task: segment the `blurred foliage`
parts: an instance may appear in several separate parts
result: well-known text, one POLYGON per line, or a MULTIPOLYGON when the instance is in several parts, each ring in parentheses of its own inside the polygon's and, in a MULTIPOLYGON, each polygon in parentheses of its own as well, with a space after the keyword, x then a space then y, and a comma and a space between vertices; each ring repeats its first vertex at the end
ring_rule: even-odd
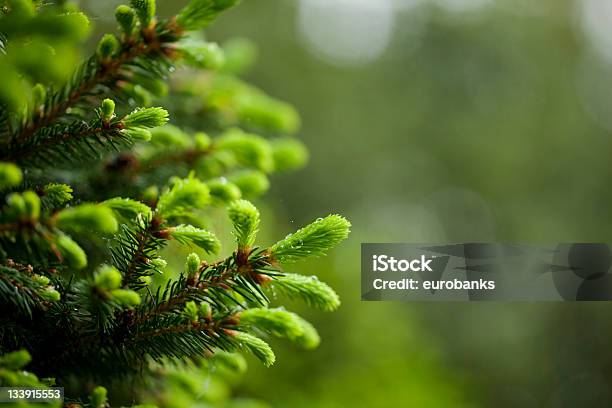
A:
MULTIPOLYGON (((608 406, 611 402, 609 304, 364 304, 359 302, 359 242, 454 242, 458 241, 585 242, 609 241, 612 218, 609 187, 610 119, 612 70, 584 33, 583 8, 607 3, 595 1, 476 1, 474 10, 455 10, 471 2, 450 1, 396 2, 394 31, 385 53, 369 64, 346 66, 331 63, 306 48, 298 17, 305 4, 316 3, 303 0, 265 6, 262 2, 246 3, 210 34, 221 39, 237 26, 240 34, 257 42, 261 62, 249 75, 255 84, 294 103, 302 115, 304 139, 311 152, 311 164, 296 175, 274 182, 272 205, 299 223, 327 207, 350 215, 355 224, 352 246, 333 259, 310 267, 322 270, 344 299, 340 312, 327 322, 316 322, 325 341, 307 366, 314 371, 320 362, 337 362, 306 377, 300 375, 304 363, 296 361, 272 370, 273 376, 256 372, 261 381, 248 385, 254 391, 269 381, 287 379, 289 390, 276 400, 277 406, 290 397, 315 406, 342 406, 352 394, 364 406, 420 406, 420 398, 430 397, 432 406, 458 406, 460 400, 496 407, 535 407, 608 406), (448 387, 460 396, 451 405, 440 399, 448 387), (293 188, 290 196, 283 193, 297 184, 300 176, 309 179, 308 188, 293 188), (412 384, 420 385, 411 396, 405 390, 412 384), (265 30, 255 22, 267 15, 265 30), (400 9, 403 4, 418 3, 419 7, 400 9), (421 376, 423 365, 434 375, 421 376)), ((610 26, 609 16, 601 11, 599 25, 610 26)), ((336 27, 347 24, 339 14, 336 27)))

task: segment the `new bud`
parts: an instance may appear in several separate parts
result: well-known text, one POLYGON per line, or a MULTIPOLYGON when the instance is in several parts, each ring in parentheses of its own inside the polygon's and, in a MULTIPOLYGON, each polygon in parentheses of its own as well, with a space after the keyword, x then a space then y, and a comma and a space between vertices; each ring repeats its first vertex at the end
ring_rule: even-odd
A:
POLYGON ((82 204, 82 205, 71 207, 63 210, 56 215, 56 225, 62 229, 70 229, 74 231, 85 232, 89 232, 93 231, 103 233, 112 233, 116 232, 118 228, 118 224, 112 210, 102 205, 88 204, 82 204))
POLYGON ((92 408, 104 408, 107 403, 107 389, 101 386, 97 386, 92 392, 90 396, 90 402, 92 408))
POLYGON ((39 196, 35 192, 31 191, 25 191, 22 195, 24 201, 25 207, 26 215, 29 219, 34 220, 38 219, 40 215, 41 204, 39 196))
POLYGON ((116 289, 111 291, 111 295, 113 299, 120 304, 127 307, 131 307, 140 304, 141 300, 140 296, 134 291, 127 289, 116 289))
POLYGON ((102 118, 106 124, 107 123, 111 121, 114 116, 115 108, 115 102, 112 100, 107 98, 102 101, 101 109, 102 117, 102 118))
POLYGON ((269 180, 265 174, 256 170, 244 170, 233 173, 228 177, 229 181, 233 182, 241 191, 243 197, 256 197, 261 195, 267 191, 270 187, 270 183, 269 180))
POLYGON ((49 284, 50 283, 50 279, 48 277, 39 275, 34 275, 33 278, 34 281, 42 286, 45 286, 49 284))
POLYGON ((185 269, 187 276, 191 277, 195 276, 199 269, 200 263, 200 259, 198 255, 194 253, 192 253, 187 256, 187 259, 185 265, 185 269))
POLYGON ((112 34, 105 34, 100 41, 97 48, 97 54, 100 60, 105 61, 109 59, 118 51, 119 47, 119 43, 116 37, 112 34))
POLYGON ((160 196, 157 211, 162 217, 167 218, 189 215, 193 210, 203 208, 210 200, 210 191, 206 184, 195 178, 188 178, 184 179, 179 179, 174 183, 170 189, 166 191, 160 196))
POLYGON ((145 28, 149 27, 152 23, 155 17, 156 9, 156 5, 155 0, 131 0, 131 4, 137 15, 142 27, 145 28))
POLYGON ((302 167, 308 162, 308 151, 302 142, 293 138, 278 138, 271 142, 275 171, 285 171, 297 169, 302 167))
POLYGON ((147 142, 151 140, 152 135, 150 131, 146 129, 140 128, 132 128, 130 129, 124 129, 120 132, 133 140, 139 140, 147 142))
POLYGON ((251 247, 254 243, 259 228, 260 218, 259 212, 253 204, 246 200, 236 200, 228 208, 228 215, 233 224, 239 249, 246 249, 251 247))
POLYGON ((207 185, 209 186, 211 197, 212 197, 219 202, 224 203, 228 203, 241 198, 241 191, 235 184, 228 181, 224 178, 219 178, 207 181, 207 185))
POLYGON ((49 287, 39 292, 40 297, 47 301, 51 302, 55 302, 60 300, 61 296, 59 292, 53 288, 49 287))
POLYGON ((127 128, 152 128, 164 125, 168 120, 168 113, 165 109, 158 107, 152 107, 150 108, 143 108, 137 109, 125 116, 122 120, 123 125, 127 128))
POLYGON ((111 290, 119 288, 121 286, 122 278, 121 273, 115 268, 111 266, 105 265, 100 268, 100 269, 94 278, 94 284, 98 287, 105 290, 111 290))
POLYGON ((172 238, 185 245, 196 245, 208 253, 217 253, 220 248, 220 242, 214 234, 208 231, 189 225, 180 225, 169 229, 172 238))
POLYGON ((70 267, 77 269, 83 269, 87 264, 87 258, 85 253, 81 247, 67 235, 60 235, 56 240, 56 245, 62 256, 65 263, 70 267))
POLYGON ((178 43, 178 50, 181 52, 183 61, 187 64, 193 67, 210 70, 219 70, 224 66, 225 58, 222 49, 215 43, 211 43, 189 40, 178 43))
POLYGON ((127 36, 131 35, 134 30, 135 24, 135 14, 133 9, 126 5, 119 5, 115 11, 115 17, 120 27, 122 32, 127 36))
POLYGON ((189 321, 193 321, 197 322, 198 320, 198 308, 194 301, 187 301, 185 305, 183 310, 183 314, 189 321))
POLYGON ((31 357, 29 353, 25 350, 19 350, 0 356, 0 366, 5 367, 11 370, 21 369, 25 366, 31 361, 31 357))
POLYGON ((199 315, 202 317, 206 319, 210 319, 212 315, 212 310, 210 304, 206 302, 202 302, 201 304, 200 302, 199 315))
POLYGON ((202 132, 197 132, 193 137, 196 149, 203 151, 209 149, 211 144, 211 138, 206 133, 202 132))
POLYGON ((241 346, 243 348, 250 352, 257 358, 266 366, 268 367, 274 364, 276 358, 270 346, 264 341, 259 338, 248 333, 242 332, 234 332, 234 336, 241 346))
POLYGON ((20 184, 22 180, 22 173, 20 169, 16 165, 12 163, 8 163, 0 162, 0 190, 16 186, 20 184))
POLYGON ((36 109, 37 108, 41 107, 44 103, 46 98, 46 90, 44 86, 42 84, 38 83, 32 89, 32 95, 33 105, 36 109))

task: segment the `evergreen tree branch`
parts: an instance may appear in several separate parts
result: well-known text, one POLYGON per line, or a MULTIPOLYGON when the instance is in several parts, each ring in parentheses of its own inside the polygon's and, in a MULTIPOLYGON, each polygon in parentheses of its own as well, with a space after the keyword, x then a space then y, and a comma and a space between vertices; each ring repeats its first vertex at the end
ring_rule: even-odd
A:
POLYGON ((160 108, 150 108, 137 110, 119 119, 114 118, 114 103, 107 98, 101 108, 96 111, 98 117, 88 122, 79 120, 66 125, 60 124, 43 129, 25 144, 12 144, 0 159, 24 163, 41 161, 49 165, 57 165, 57 161, 62 159, 69 163, 83 157, 99 157, 99 152, 93 145, 104 148, 109 145, 117 150, 120 145, 131 143, 134 139, 151 137, 146 129, 164 124, 167 120, 167 112, 160 108), (109 109, 107 102, 112 102, 112 108, 109 109))
POLYGON ((140 216, 136 221, 136 225, 135 230, 130 229, 127 225, 122 226, 123 232, 117 239, 116 245, 111 248, 111 253, 113 260, 113 264, 123 273, 122 284, 123 288, 141 289, 146 285, 141 278, 150 276, 157 271, 158 266, 153 260, 156 256, 158 252, 165 244, 165 240, 155 235, 159 228, 161 222, 158 217, 153 216, 146 218, 140 216))
POLYGON ((31 316, 34 309, 48 309, 53 301, 59 300, 59 294, 50 283, 50 280, 44 276, 34 274, 33 268, 29 265, 25 266, 16 263, 9 259, 6 265, 0 265, 0 300, 5 304, 11 304, 16 307, 22 313, 31 316))
POLYGON ((164 53, 170 53, 172 49, 167 46, 178 40, 176 28, 169 24, 160 24, 155 31, 149 31, 146 37, 139 41, 127 40, 122 43, 120 52, 109 60, 102 60, 97 56, 93 56, 78 69, 72 81, 64 86, 64 88, 49 96, 44 110, 39 113, 17 132, 13 139, 19 143, 25 143, 40 130, 55 123, 65 115, 67 110, 85 98, 95 93, 96 87, 103 86, 112 92, 120 89, 120 80, 134 70, 134 64, 140 58, 162 59, 166 57, 164 53))

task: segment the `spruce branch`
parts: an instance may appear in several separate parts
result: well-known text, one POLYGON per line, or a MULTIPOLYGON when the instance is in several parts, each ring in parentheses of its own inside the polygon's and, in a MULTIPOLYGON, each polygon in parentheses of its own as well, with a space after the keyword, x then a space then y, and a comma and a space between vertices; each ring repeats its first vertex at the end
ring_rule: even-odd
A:
POLYGON ((123 273, 123 282, 122 286, 138 290, 144 288, 147 283, 141 279, 151 276, 155 273, 161 273, 158 263, 153 261, 157 256, 158 251, 165 245, 166 241, 156 235, 160 224, 159 219, 153 216, 148 217, 141 214, 137 217, 135 226, 131 228, 124 224, 121 233, 116 236, 116 240, 111 247, 111 253, 113 264, 123 273))
POLYGON ((41 212, 41 199, 35 192, 27 190, 22 193, 11 193, 7 198, 7 204, 0 209, 0 253, 15 253, 24 258, 30 257, 30 264, 35 258, 37 263, 47 265, 56 262, 64 262, 77 269, 84 268, 88 262, 84 252, 76 242, 63 232, 61 228, 71 229, 75 231, 83 231, 82 222, 91 228, 97 228, 103 232, 109 232, 115 229, 116 222, 112 215, 94 206, 85 206, 68 209, 51 215, 46 212, 41 212), (98 215, 103 215, 102 219, 97 219, 98 215))
POLYGON ((7 150, 3 152, 2 159, 24 164, 41 162, 50 166, 57 165, 57 161, 63 161, 69 163, 80 157, 99 157, 99 150, 109 147, 118 150, 120 146, 127 144, 140 139, 151 139, 147 129, 165 124, 167 120, 167 112, 161 108, 148 108, 136 110, 120 119, 111 119, 114 115, 114 105, 112 110, 107 98, 100 109, 96 111, 98 117, 88 122, 80 120, 67 124, 61 124, 44 128, 24 144, 12 144, 7 150))
MULTIPOLYGON (((245 362, 229 352, 242 351, 252 353, 268 367, 276 360, 266 336, 283 337, 305 348, 313 348, 321 341, 314 327, 295 313, 269 306, 279 293, 324 310, 334 310, 340 303, 335 291, 318 279, 283 272, 279 264, 324 254, 347 236, 350 223, 336 214, 316 221, 268 248, 256 245, 261 215, 253 204, 241 198, 259 195, 269 188, 268 174, 298 167, 307 161, 307 151, 297 139, 284 137, 270 140, 249 131, 254 128, 266 134, 292 134, 300 123, 296 110, 231 76, 249 64, 245 44, 220 47, 188 35, 188 31, 207 26, 221 11, 235 4, 236 0, 192 0, 176 17, 161 21, 155 14, 155 0, 131 0, 130 6, 118 6, 114 13, 121 33, 102 35, 93 55, 76 69, 73 75, 59 90, 38 79, 23 92, 0 90, 0 187, 5 199, 0 211, 0 304, 9 312, 0 317, 1 350, 14 350, 24 346, 34 354, 30 367, 37 374, 88 385, 84 399, 66 399, 70 403, 102 408, 109 404, 106 389, 95 384, 150 375, 156 367, 168 367, 168 363, 225 361, 243 371, 245 362), (120 102, 149 106, 153 96, 160 97, 169 89, 163 81, 177 61, 207 71, 206 91, 199 87, 200 79, 181 91, 187 97, 206 95, 199 108, 209 109, 203 128, 212 133, 189 133, 167 124, 168 112, 161 107, 141 107, 129 112, 120 102), (173 262, 166 263, 162 250, 171 242, 212 255, 220 250, 220 239, 203 227, 211 206, 226 205, 237 242, 232 254, 216 261, 202 261, 195 252, 186 257, 184 271, 172 271, 173 262), (95 169, 75 165, 78 160, 92 161, 111 149, 119 153, 103 167, 108 173, 96 180, 95 169), (18 112, 6 93, 16 93, 23 109, 18 112), (162 284, 153 275, 169 274, 162 284), (30 168, 52 167, 44 172, 30 168), (241 125, 248 131, 227 127, 241 125), (119 198, 109 192, 121 191, 119 198)), ((0 358, 0 384, 9 370, 21 369, 30 356, 20 352, 0 358)), ((31 1, 11 1, 24 6, 23 10, 10 10, 11 18, 21 14, 32 25, 40 13, 31 1)), ((0 26, 13 29, 8 37, 0 33, 0 54, 11 35, 28 38, 3 17, 0 26)), ((20 70, 11 68, 6 75, 9 84, 19 84, 20 70)), ((28 385, 28 377, 9 372, 18 385, 28 385)), ((161 101, 174 108, 171 100, 161 101)))
MULTIPOLYGON (((72 79, 62 88, 48 96, 43 107, 16 132, 12 139, 18 143, 25 143, 39 131, 63 118, 68 110, 104 89, 111 92, 121 92, 123 81, 131 76, 147 73, 149 77, 153 76, 164 77, 173 61, 183 54, 190 56, 202 54, 202 49, 190 51, 189 44, 178 44, 185 32, 198 28, 211 21, 220 12, 234 5, 237 1, 221 0, 202 1, 193 0, 177 17, 167 21, 156 22, 155 13, 155 0, 132 0, 133 12, 129 7, 119 6, 115 14, 123 33, 121 41, 111 34, 105 35, 100 41, 96 55, 88 59, 75 73, 72 79), (133 36, 134 26, 134 13, 140 22, 140 31, 137 36, 133 36)), ((219 59, 213 49, 206 48, 207 60, 219 59)))
MULTIPOLYGON (((163 59, 164 43, 157 39, 149 43, 141 41, 136 43, 123 43, 121 51, 110 59, 101 62, 98 56, 94 56, 78 69, 73 80, 62 89, 49 96, 45 105, 45 109, 29 121, 17 134, 14 139, 18 144, 27 142, 42 129, 55 123, 64 116, 67 110, 95 92, 99 86, 114 91, 120 90, 120 81, 124 77, 123 70, 129 72, 133 69, 131 64, 135 62, 140 58, 149 57, 155 59, 163 59)), ((160 30, 159 35, 166 36, 171 43, 173 36, 171 31, 160 30)))
POLYGON ((43 209, 48 210, 58 209, 73 199, 73 190, 69 185, 57 183, 49 183, 37 192, 41 200, 41 205, 43 209))
POLYGON ((39 309, 44 310, 48 309, 53 302, 59 300, 60 294, 55 289, 46 276, 35 274, 31 266, 25 266, 17 264, 11 260, 8 260, 6 265, 0 265, 0 302, 5 304, 13 304, 22 313, 28 316, 32 315, 34 309, 39 309))

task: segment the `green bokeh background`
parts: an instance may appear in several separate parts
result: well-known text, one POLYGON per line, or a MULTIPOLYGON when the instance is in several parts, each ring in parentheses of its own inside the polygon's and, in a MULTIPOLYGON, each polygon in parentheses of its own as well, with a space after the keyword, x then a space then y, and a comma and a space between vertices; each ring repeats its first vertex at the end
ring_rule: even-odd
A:
MULTIPOLYGON (((267 237, 282 235, 317 217, 332 211, 346 215, 354 224, 352 237, 328 258, 299 265, 296 271, 316 274, 336 288, 344 303, 337 313, 324 314, 293 306, 319 328, 323 342, 316 351, 304 352, 280 342, 274 342, 278 363, 268 370, 253 362, 235 394, 262 398, 274 406, 309 407, 600 407, 612 405, 611 305, 607 303, 366 303, 359 301, 359 250, 361 242, 454 242, 459 241, 582 242, 610 241, 612 222, 610 182, 612 142, 612 69, 589 42, 581 25, 581 12, 588 0, 492 1, 472 11, 457 12, 426 0, 419 7, 396 9, 390 42, 378 58, 358 64, 345 64, 319 57, 303 39, 298 25, 299 2, 286 0, 250 0, 224 15, 208 32, 209 39, 220 41, 239 35, 252 39, 259 48, 259 61, 246 78, 274 96, 294 103, 303 117, 301 136, 311 151, 310 166, 298 172, 274 178, 272 192, 265 197, 264 232, 267 237)), ((111 16, 117 2, 81 2, 91 15, 100 16, 95 29, 101 33, 113 25, 101 17, 111 16)), ((159 1, 162 15, 176 11, 182 2, 159 1)), ((339 1, 348 9, 368 1, 339 1)))

